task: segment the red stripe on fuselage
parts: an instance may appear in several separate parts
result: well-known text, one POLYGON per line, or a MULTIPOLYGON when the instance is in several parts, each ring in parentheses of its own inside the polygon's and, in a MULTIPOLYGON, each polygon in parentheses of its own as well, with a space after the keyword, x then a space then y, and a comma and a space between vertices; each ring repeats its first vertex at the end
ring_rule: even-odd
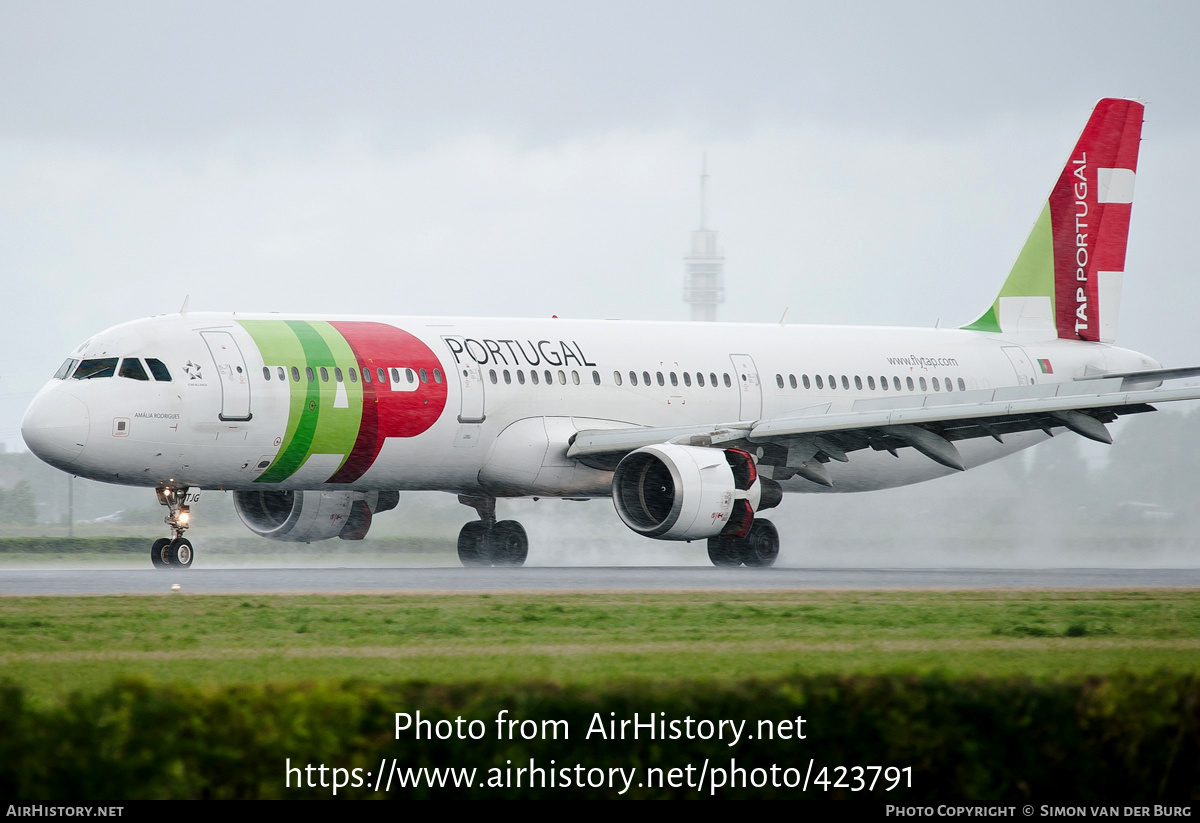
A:
POLYGON ((363 408, 360 429, 351 453, 341 468, 329 479, 329 483, 351 483, 357 481, 373 464, 388 437, 414 437, 429 429, 445 410, 448 391, 444 375, 441 382, 435 381, 434 370, 441 371, 441 364, 432 350, 412 334, 382 323, 363 321, 341 321, 330 323, 344 338, 354 352, 359 368, 370 370, 371 382, 363 381, 363 408), (402 370, 408 368, 419 374, 424 369, 428 382, 419 382, 415 391, 392 390, 390 373, 386 382, 379 382, 378 368, 402 370))

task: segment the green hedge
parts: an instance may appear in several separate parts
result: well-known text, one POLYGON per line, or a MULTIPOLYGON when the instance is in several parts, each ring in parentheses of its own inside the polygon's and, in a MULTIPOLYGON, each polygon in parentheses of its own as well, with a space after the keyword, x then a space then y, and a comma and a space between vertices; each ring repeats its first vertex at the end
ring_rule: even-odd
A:
POLYGON ((0 554, 11 553, 30 553, 41 554, 64 553, 136 553, 148 555, 154 537, 124 536, 120 537, 18 537, 0 538, 0 554))
MULTIPOLYGON (((285 788, 285 758, 294 766, 311 764, 376 771, 384 756, 405 766, 476 767, 484 778, 491 766, 524 765, 533 757, 540 766, 633 767, 675 767, 736 764, 745 769, 794 766, 803 774, 811 757, 821 766, 912 766, 912 788, 871 794, 876 802, 913 804, 950 802, 1197 803, 1200 794, 1200 677, 1161 675, 1096 678, 1066 683, 903 676, 802 677, 723 684, 615 683, 602 688, 563 688, 544 683, 459 685, 338 683, 239 686, 212 690, 128 680, 45 709, 30 707, 17 687, 0 687, 0 797, 34 800, 116 801, 143 798, 207 798, 330 797, 331 789, 285 788), (759 719, 806 718, 806 740, 745 740, 733 747, 719 741, 583 739, 594 714, 607 718, 664 711, 667 718, 746 719, 749 732, 759 719), (394 713, 420 710, 423 718, 480 719, 487 725, 483 740, 415 741, 410 732, 395 740, 394 713), (570 740, 499 742, 494 718, 504 708, 513 719, 567 720, 570 740)), ((394 786, 390 797, 617 797, 614 789, 400 789, 394 786)), ((853 791, 739 787, 717 791, 717 797, 866 797, 853 791)), ((696 797, 695 788, 638 788, 636 784, 624 797, 696 797)), ((381 797, 365 787, 340 789, 338 797, 381 797)))
MULTIPOLYGON (((217 537, 192 539, 198 549, 215 554, 253 555, 262 554, 320 554, 342 552, 386 552, 409 553, 424 551, 453 552, 455 545, 453 540, 442 538, 385 537, 362 542, 335 540, 322 541, 310 544, 281 542, 253 536, 241 538, 217 537)), ((0 554, 31 553, 35 554, 124 553, 149 556, 149 551, 154 540, 167 534, 154 534, 149 536, 97 537, 16 537, 0 538, 0 554)))

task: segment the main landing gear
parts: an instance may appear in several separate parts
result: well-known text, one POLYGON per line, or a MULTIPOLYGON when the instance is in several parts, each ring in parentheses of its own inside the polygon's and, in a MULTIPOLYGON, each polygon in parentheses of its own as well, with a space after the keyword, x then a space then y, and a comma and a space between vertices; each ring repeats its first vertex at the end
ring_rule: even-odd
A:
POLYGON ((496 522, 495 498, 458 495, 459 502, 476 510, 481 519, 464 524, 459 534, 457 547, 459 559, 464 566, 499 566, 518 567, 524 564, 528 551, 528 539, 524 529, 518 521, 509 520, 496 522))
POLYGON ((175 487, 161 485, 155 488, 159 503, 168 507, 168 514, 163 521, 171 528, 172 538, 159 538, 153 543, 150 554, 154 567, 159 569, 174 568, 188 569, 192 564, 194 556, 192 544, 182 535, 190 524, 190 512, 186 502, 189 486, 175 487))
POLYGON ((769 567, 775 563, 779 552, 779 536, 776 528, 770 521, 755 519, 749 532, 742 538, 716 536, 708 538, 708 552, 711 562, 718 567, 736 567, 742 565, 749 567, 769 567))

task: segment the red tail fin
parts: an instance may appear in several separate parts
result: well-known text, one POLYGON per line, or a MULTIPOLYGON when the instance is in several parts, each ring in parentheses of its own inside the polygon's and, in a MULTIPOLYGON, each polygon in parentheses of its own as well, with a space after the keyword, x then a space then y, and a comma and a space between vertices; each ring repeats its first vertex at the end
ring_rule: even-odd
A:
POLYGON ((1103 99, 1097 104, 995 302, 967 329, 1107 342, 1115 340, 1143 110, 1142 103, 1120 99, 1103 99))
POLYGON ((1049 198, 1053 240, 1055 283, 1055 309, 1058 337, 1111 342, 1115 337, 1144 105, 1133 101, 1107 98, 1098 103, 1049 198))

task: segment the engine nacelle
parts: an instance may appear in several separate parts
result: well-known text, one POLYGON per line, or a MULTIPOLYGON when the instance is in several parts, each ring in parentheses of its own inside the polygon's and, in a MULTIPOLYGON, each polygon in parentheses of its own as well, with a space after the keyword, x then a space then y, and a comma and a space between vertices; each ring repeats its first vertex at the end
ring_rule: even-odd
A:
POLYGON ((260 536, 286 542, 311 542, 338 537, 350 540, 364 539, 369 529, 373 513, 395 508, 399 497, 398 492, 343 492, 257 490, 233 492, 234 507, 242 521, 251 531, 260 536))
POLYGON ((629 454, 618 464, 613 477, 613 500, 619 515, 626 525, 643 536, 669 540, 689 540, 707 538, 723 533, 729 536, 743 536, 749 530, 755 512, 778 504, 782 494, 778 484, 759 476, 753 459, 746 451, 663 444, 644 447, 629 454))

